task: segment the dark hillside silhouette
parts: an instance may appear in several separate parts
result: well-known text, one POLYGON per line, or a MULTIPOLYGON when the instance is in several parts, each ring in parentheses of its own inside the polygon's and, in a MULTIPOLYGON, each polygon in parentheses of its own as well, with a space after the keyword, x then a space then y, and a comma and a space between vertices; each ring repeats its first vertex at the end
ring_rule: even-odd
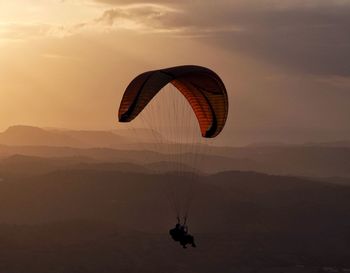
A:
POLYGON ((92 272, 117 271, 140 272, 145 267, 147 272, 187 272, 191 271, 212 272, 216 270, 251 272, 326 272, 326 267, 349 268, 350 187, 292 177, 266 175, 252 172, 227 172, 201 177, 196 184, 196 201, 192 207, 189 225, 197 240, 198 248, 187 253, 172 244, 166 230, 173 225, 174 220, 162 186, 166 181, 173 180, 180 184, 188 181, 169 174, 158 175, 100 170, 93 163, 90 169, 69 169, 23 178, 9 176, 0 183, 0 223, 0 241, 2 253, 1 269, 5 272, 42 272, 68 272, 92 272))
MULTIPOLYGON (((200 164, 194 167, 200 171, 210 173, 233 170, 254 171, 273 174, 316 177, 350 177, 350 170, 349 166, 350 154, 350 148, 330 147, 316 147, 295 146, 291 147, 243 147, 239 148, 221 147, 213 147, 209 149, 210 155, 202 154, 198 155, 200 164)), ((84 157, 103 162, 127 162, 132 164, 145 165, 163 162, 169 160, 169 156, 149 150, 122 150, 107 148, 84 148, 62 147, 32 146, 10 146, 0 145, 0 158, 2 158, 20 154, 28 156, 43 157, 84 157)), ((192 160, 187 161, 181 162, 191 168, 192 160)))

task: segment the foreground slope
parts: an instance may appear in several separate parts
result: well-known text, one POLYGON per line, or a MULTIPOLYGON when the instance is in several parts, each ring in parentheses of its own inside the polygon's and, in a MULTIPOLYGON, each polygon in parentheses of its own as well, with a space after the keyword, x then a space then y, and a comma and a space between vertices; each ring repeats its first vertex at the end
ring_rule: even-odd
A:
POLYGON ((24 178, 10 177, 0 183, 0 216, 1 268, 3 272, 116 272, 230 272, 325 272, 322 267, 350 268, 349 230, 350 226, 350 187, 291 177, 266 175, 252 172, 228 172, 200 177, 196 185, 196 200, 192 207, 189 225, 197 240, 198 249, 190 249, 186 252, 168 238, 167 231, 174 223, 174 216, 168 204, 163 185, 166 181, 173 180, 181 184, 187 180, 169 174, 157 175, 101 170, 90 165, 91 169, 68 169, 24 178))

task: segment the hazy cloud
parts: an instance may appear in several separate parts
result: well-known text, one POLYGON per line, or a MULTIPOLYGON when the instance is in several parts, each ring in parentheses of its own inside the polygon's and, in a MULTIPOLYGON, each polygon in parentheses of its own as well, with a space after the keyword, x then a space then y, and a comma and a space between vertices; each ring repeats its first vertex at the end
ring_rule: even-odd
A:
POLYGON ((350 77, 336 76, 331 76, 327 77, 320 77, 316 79, 316 81, 330 85, 334 87, 348 89, 350 88, 350 77))
MULTIPOLYGON (((142 4, 146 3, 153 4, 171 4, 175 3, 178 4, 182 2, 186 2, 185 0, 179 0, 175 2, 176 1, 168 0, 153 0, 149 1, 135 0, 95 0, 95 2, 108 4, 113 5, 123 5, 138 4, 142 4)), ((188 2, 190 1, 186 1, 188 2)))
POLYGON ((7 24, 0 24, 0 35, 1 33, 0 41, 5 40, 9 42, 18 42, 25 41, 29 39, 38 39, 47 37, 60 38, 76 34, 81 30, 87 27, 90 24, 84 23, 72 25, 54 25, 42 23, 9 23, 7 24))
POLYGON ((4 29, 0 24, 1 39, 19 40, 26 37, 38 37, 43 36, 62 37, 74 35, 83 31, 102 32, 120 30, 132 30, 151 33, 160 33, 176 36, 185 36, 230 51, 243 53, 250 57, 279 67, 283 70, 289 70, 303 74, 350 76, 350 15, 350 2, 338 0, 332 1, 319 0, 311 1, 277 1, 273 0, 249 1, 233 1, 229 0, 209 1, 151 1, 144 3, 137 1, 99 0, 94 2, 105 3, 97 9, 104 10, 100 15, 77 24, 50 25, 46 24, 14 24, 4 29))
POLYGON ((135 4, 140 1, 121 1, 105 0, 100 2, 115 4, 115 8, 106 11, 99 20, 111 25, 121 25, 126 21, 131 25, 151 31, 173 31, 178 35, 184 35, 196 38, 203 38, 203 42, 219 45, 227 50, 240 51, 258 59, 302 73, 315 74, 350 75, 350 16, 350 1, 272 1, 230 1, 226 0, 216 1, 174 1, 170 9, 170 2, 162 1, 162 5, 154 4, 160 1, 149 1, 153 4, 135 4))
POLYGON ((232 21, 237 25, 242 27, 246 31, 238 33, 227 33, 223 35, 212 35, 217 36, 215 42, 228 49, 237 50, 244 52, 253 57, 264 59, 265 61, 286 67, 303 73, 318 74, 350 75, 350 36, 347 34, 350 33, 350 7, 346 7, 330 9, 323 7, 310 9, 308 8, 297 8, 281 10, 267 10, 263 11, 247 12, 243 14, 235 14, 231 12, 232 21))
POLYGON ((266 6, 271 7, 271 6, 283 8, 287 8, 297 6, 310 7, 319 6, 340 5, 344 5, 349 4, 347 0, 293 0, 294 1, 286 0, 248 0, 250 1, 242 0, 219 0, 214 2, 211 0, 180 0, 176 1, 170 0, 94 0, 94 2, 107 4, 114 5, 125 5, 145 3, 171 4, 176 5, 183 5, 181 4, 190 5, 195 4, 200 5, 204 5, 209 3, 213 3, 214 5, 223 4, 227 5, 244 6, 261 7, 266 6))
POLYGON ((176 31, 178 27, 176 24, 167 24, 168 18, 172 17, 176 17, 182 12, 180 11, 166 6, 153 4, 138 4, 140 5, 121 6, 106 10, 101 17, 95 20, 95 22, 100 24, 104 24, 108 26, 116 28, 142 30, 154 32, 163 31, 176 31))

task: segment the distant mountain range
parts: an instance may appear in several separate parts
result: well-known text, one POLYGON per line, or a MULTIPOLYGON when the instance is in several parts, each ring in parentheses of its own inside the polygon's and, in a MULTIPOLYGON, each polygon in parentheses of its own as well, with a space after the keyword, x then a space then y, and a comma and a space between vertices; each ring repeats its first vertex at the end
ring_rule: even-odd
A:
MULTIPOLYGON (((151 165, 151 169, 157 169, 162 168, 165 170, 176 169, 179 164, 185 166, 183 170, 196 169, 201 172, 210 173, 233 170, 254 171, 272 174, 314 177, 339 177, 350 178, 350 148, 326 147, 253 147, 231 148, 212 148, 210 154, 198 154, 194 157, 190 154, 183 156, 180 163, 168 164, 170 159, 167 155, 150 151, 138 150, 122 150, 106 148, 81 148, 59 147, 37 146, 0 146, 0 158, 5 159, 12 156, 19 155, 44 158, 43 161, 50 161, 50 158, 70 158, 68 162, 74 158, 75 163, 86 163, 89 159, 91 162, 110 163, 128 163, 134 165, 144 166, 151 165), (198 159, 194 161, 193 158, 198 159)), ((14 157, 13 160, 22 159, 14 157)))
POLYGON ((42 130, 34 127, 14 127, 1 134, 0 157, 0 243, 1 267, 3 272, 33 272, 37 273, 56 272, 209 272, 256 272, 273 273, 348 272, 350 267, 350 242, 349 238, 350 218, 350 148, 327 145, 255 145, 244 147, 212 147, 194 157, 202 163, 196 166, 191 159, 194 154, 184 147, 184 156, 182 162, 170 161, 178 156, 147 150, 148 145, 131 146, 126 132, 107 132, 42 130), (199 248, 183 250, 168 237, 168 231, 176 222, 176 204, 186 199, 190 197, 189 229, 196 239, 199 248), (124 143, 122 147, 116 146, 119 142, 124 143))
POLYGON ((47 174, 48 173, 61 170, 85 170, 90 169, 98 171, 116 171, 126 173, 128 172, 133 173, 149 173, 149 174, 173 172, 180 169, 183 172, 199 172, 189 166, 184 164, 180 164, 173 162, 159 162, 143 164, 135 164, 127 162, 109 162, 82 156, 60 157, 48 157, 50 158, 22 155, 13 155, 0 160, 0 174, 3 177, 9 175, 19 177, 27 177, 33 175, 47 174))
POLYGON ((104 131, 82 131, 60 130, 51 129, 51 130, 28 126, 13 126, 0 134, 0 144, 15 146, 21 145, 22 146, 41 146, 64 147, 89 148, 90 147, 120 147, 127 142, 127 139, 112 132, 104 131))
MULTIPOLYGON (((19 146, 43 146, 64 147, 87 148, 105 147, 106 148, 128 148, 128 145, 133 148, 141 147, 134 144, 147 143, 154 143, 157 139, 159 142, 162 138, 161 134, 150 129, 142 128, 116 129, 108 131, 79 130, 75 130, 48 128, 42 128, 31 126, 18 125, 9 127, 6 131, 0 133, 0 145, 19 146)), ((246 147, 293 147, 297 146, 338 147, 350 147, 350 140, 343 140, 341 141, 313 143, 295 144, 291 144, 280 142, 259 142, 250 144, 246 147)))
MULTIPOLYGON (((82 131, 43 129, 35 127, 21 126, 14 126, 0 134, 0 158, 5 158, 17 155, 46 158, 55 157, 61 157, 67 163, 74 159, 74 164, 80 163, 84 164, 93 162, 106 164, 125 163, 161 172, 179 169, 186 171, 196 170, 200 172, 211 173, 233 170, 254 171, 272 174, 314 177, 337 177, 350 178, 350 147, 345 146, 347 142, 323 144, 287 145, 266 143, 265 145, 254 145, 242 147, 231 147, 203 146, 199 148, 201 152, 193 155, 193 146, 189 145, 167 147, 161 144, 143 143, 138 143, 135 138, 128 136, 128 131, 124 130, 104 131, 82 131), (173 152, 180 151, 184 152, 181 156, 168 154, 168 150, 173 152)), ((149 137, 155 133, 142 128, 142 132, 149 137)), ((51 163, 54 167, 59 163, 47 161, 43 165, 51 163)), ((22 159, 16 157, 11 160, 22 159)))
POLYGON ((63 147, 88 148, 97 147, 120 148, 125 148, 126 145, 130 144, 130 145, 134 144, 142 139, 145 142, 154 141, 155 137, 160 138, 160 135, 155 136, 155 133, 150 130, 144 129, 129 129, 105 131, 77 130, 49 129, 45 129, 37 127, 20 125, 10 127, 0 134, 0 144, 12 146, 40 146, 63 147))

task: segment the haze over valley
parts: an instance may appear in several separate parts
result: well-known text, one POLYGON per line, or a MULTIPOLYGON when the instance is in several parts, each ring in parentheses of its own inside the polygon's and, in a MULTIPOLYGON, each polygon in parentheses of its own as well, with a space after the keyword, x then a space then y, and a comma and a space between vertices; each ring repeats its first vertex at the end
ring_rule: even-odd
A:
POLYGON ((169 272, 213 272, 214 268, 224 271, 269 272, 327 272, 327 268, 336 268, 340 272, 349 268, 350 188, 350 175, 348 165, 350 157, 350 148, 333 144, 277 145, 253 145, 242 147, 211 147, 201 158, 200 169, 194 169, 190 162, 181 168, 190 172, 196 172, 195 185, 196 193, 189 220, 190 229, 196 236, 198 248, 184 253, 169 240, 167 232, 175 220, 163 186, 172 181, 180 187, 186 187, 189 177, 178 177, 164 154, 150 150, 150 144, 138 145, 114 131, 69 131, 20 126, 11 128, 0 134, 0 211, 2 254, 1 270, 8 272, 62 272, 98 272, 105 270, 136 272, 159 272, 165 270, 169 272), (13 267, 14 261, 21 261, 17 267, 13 267), (128 142, 133 149, 128 151, 128 142))

